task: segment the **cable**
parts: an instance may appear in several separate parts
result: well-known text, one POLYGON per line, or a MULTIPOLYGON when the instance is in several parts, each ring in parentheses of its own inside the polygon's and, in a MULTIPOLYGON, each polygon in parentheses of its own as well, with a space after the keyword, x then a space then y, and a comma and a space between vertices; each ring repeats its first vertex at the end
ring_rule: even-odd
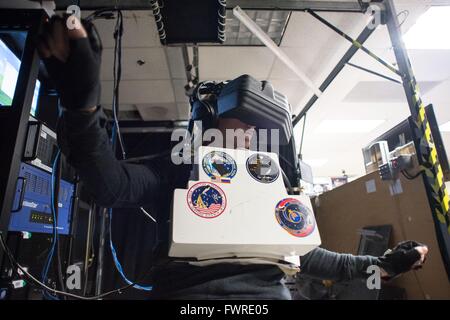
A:
POLYGON ((282 174, 283 179, 285 184, 289 190, 291 194, 294 194, 293 187, 292 189, 292 185, 289 180, 289 179, 283 169, 280 166, 280 170, 282 174))
MULTIPOLYGON (((57 242, 57 217, 55 205, 55 181, 56 167, 60 157, 60 150, 58 149, 54 159, 52 167, 51 184, 51 205, 52 219, 53 235, 51 247, 45 263, 44 268, 42 274, 42 282, 45 283, 47 278, 48 272, 53 258, 54 252, 57 242)), ((56 297, 48 297, 47 291, 43 291, 43 295, 48 298, 52 299, 56 297)))
MULTIPOLYGON (((121 54, 122 46, 123 24, 123 16, 121 11, 117 9, 117 19, 114 34, 115 41, 114 60, 113 66, 114 86, 112 107, 114 124, 112 132, 111 142, 114 148, 117 139, 122 153, 122 159, 126 160, 126 153, 120 129, 118 117, 119 109, 119 91, 121 76, 122 52, 121 54)), ((151 286, 142 286, 131 281, 125 275, 121 264, 119 260, 113 243, 112 230, 111 226, 112 222, 112 209, 108 209, 110 221, 109 222, 109 227, 110 247, 114 262, 117 270, 125 282, 137 289, 146 291, 150 291, 154 288, 151 286)), ((158 222, 147 212, 141 207, 140 209, 156 223, 158 222)))
POLYGON ((400 24, 399 22, 399 27, 400 27, 405 23, 408 18, 410 13, 409 10, 404 10, 400 12, 397 14, 397 18, 398 17, 403 14, 404 14, 404 18, 402 22, 400 24))
POLYGON ((133 286, 133 284, 129 284, 126 286, 113 290, 94 296, 89 297, 81 296, 58 290, 52 288, 47 286, 47 285, 40 281, 31 274, 22 266, 17 262, 8 246, 6 244, 3 237, 2 233, 0 231, 0 244, 5 253, 6 253, 8 258, 13 266, 21 271, 29 279, 34 283, 46 290, 52 292, 52 293, 83 300, 97 300, 112 294, 116 293, 120 294, 124 291, 133 286))
POLYGON ((156 223, 157 223, 156 219, 150 214, 142 207, 140 207, 140 210, 152 220, 156 223))
POLYGON ((417 178, 423 173, 426 171, 423 170, 420 171, 414 175, 409 174, 406 170, 402 170, 401 172, 404 177, 409 180, 413 180, 417 178))
POLYGON ((119 144, 122 154, 122 158, 125 159, 126 158, 126 154, 118 120, 119 104, 119 89, 121 78, 122 52, 121 54, 122 46, 123 24, 123 17, 122 13, 119 9, 117 12, 117 19, 115 27, 114 35, 115 41, 114 60, 113 65, 114 87, 112 107, 114 122, 114 126, 113 139, 118 138, 119 144))
POLYGON ((142 286, 136 283, 129 280, 124 273, 122 266, 119 260, 118 261, 117 253, 113 244, 112 237, 112 210, 110 207, 109 212, 109 219, 110 217, 109 223, 110 243, 110 247, 113 258, 117 269, 124 281, 128 284, 132 286, 137 289, 147 291, 152 291, 154 287, 150 286, 142 286))

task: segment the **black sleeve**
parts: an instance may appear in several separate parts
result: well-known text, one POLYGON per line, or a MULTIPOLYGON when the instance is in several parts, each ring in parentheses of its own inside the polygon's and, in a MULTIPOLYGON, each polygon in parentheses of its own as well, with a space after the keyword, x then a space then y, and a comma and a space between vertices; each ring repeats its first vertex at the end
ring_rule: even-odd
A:
POLYGON ((301 274, 305 274, 315 278, 326 280, 344 281, 367 277, 367 268, 371 265, 379 265, 379 261, 378 258, 371 256, 356 256, 349 254, 342 254, 329 251, 321 248, 317 248, 300 258, 301 264, 301 274))
POLYGON ((66 110, 60 118, 58 126, 58 142, 63 153, 69 162, 77 171, 85 186, 99 205, 106 207, 137 207, 149 204, 156 198, 161 179, 150 166, 125 163, 117 160, 111 147, 110 140, 106 129, 107 119, 102 110, 99 106, 96 111, 92 113, 66 110))

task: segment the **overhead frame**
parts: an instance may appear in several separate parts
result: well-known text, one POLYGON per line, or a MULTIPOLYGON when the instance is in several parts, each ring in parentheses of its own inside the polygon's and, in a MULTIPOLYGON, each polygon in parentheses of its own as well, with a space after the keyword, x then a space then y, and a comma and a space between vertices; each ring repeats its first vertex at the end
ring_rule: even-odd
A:
MULTIPOLYGON (((437 153, 428 121, 426 117, 424 106, 421 100, 418 86, 412 70, 410 61, 401 36, 401 32, 393 0, 379 0, 371 3, 378 3, 384 7, 383 12, 395 53, 405 92, 412 117, 417 120, 417 132, 413 132, 422 146, 417 152, 420 161, 426 173, 422 176, 427 189, 428 199, 431 207, 441 254, 445 264, 447 274, 450 280, 450 233, 449 210, 449 197, 444 182, 443 173, 437 157, 437 153)), ((239 6, 245 10, 275 10, 308 11, 348 12, 363 13, 370 4, 360 0, 354 1, 307 1, 285 0, 227 0, 227 10, 239 6)), ((360 48, 359 46, 352 45, 319 88, 323 91, 327 89, 336 77, 360 48)), ((124 10, 147 10, 151 8, 148 0, 122 0, 117 8, 124 10)), ((115 0, 99 0, 94 2, 87 2, 82 4, 82 9, 93 10, 108 7, 113 7, 117 4, 115 0)), ((314 95, 294 120, 294 126, 303 118, 319 98, 314 95)), ((357 39, 360 44, 364 43, 375 30, 367 26, 357 39)), ((74 3, 70 0, 56 0, 57 9, 63 10, 74 3)))
MULTIPOLYGON (((352 12, 359 13, 364 12, 368 5, 368 4, 362 1, 355 0, 353 1, 315 1, 281 0, 227 0, 226 5, 227 9, 232 9, 237 6, 239 6, 245 10, 276 10, 299 11, 303 11, 309 9, 314 11, 333 12, 352 12)), ((121 0, 118 4, 116 0, 97 0, 95 1, 83 0, 80 5, 81 9, 90 10, 96 10, 108 7, 115 7, 122 10, 148 10, 152 9, 150 1, 146 0, 121 0)), ((74 0, 55 0, 57 10, 66 10, 67 7, 74 4, 74 0)))

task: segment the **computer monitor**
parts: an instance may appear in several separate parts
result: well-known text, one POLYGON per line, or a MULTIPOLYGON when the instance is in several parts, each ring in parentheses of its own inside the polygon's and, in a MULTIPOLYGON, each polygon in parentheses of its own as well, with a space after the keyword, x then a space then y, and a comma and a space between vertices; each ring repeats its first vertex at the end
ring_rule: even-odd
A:
MULTIPOLYGON (((1 39, 0 41, 0 108, 6 108, 11 107, 15 91, 19 73, 21 60, 16 56, 7 46, 1 39)), ((31 109, 31 114, 35 117, 37 112, 40 84, 38 79, 35 86, 31 109)))
MULTIPOLYGON (((383 142, 386 146, 388 153, 394 150, 398 147, 403 146, 410 142, 414 142, 417 149, 419 141, 414 141, 414 137, 413 132, 416 126, 412 117, 411 116, 400 123, 376 139, 367 147, 363 151, 366 160, 367 156, 370 152, 369 147, 373 147, 377 142, 383 142)), ((425 109, 437 151, 439 161, 445 175, 450 175, 450 166, 447 155, 437 121, 433 106, 431 103, 425 109)), ((366 174, 378 169, 373 169, 366 161, 366 174)))

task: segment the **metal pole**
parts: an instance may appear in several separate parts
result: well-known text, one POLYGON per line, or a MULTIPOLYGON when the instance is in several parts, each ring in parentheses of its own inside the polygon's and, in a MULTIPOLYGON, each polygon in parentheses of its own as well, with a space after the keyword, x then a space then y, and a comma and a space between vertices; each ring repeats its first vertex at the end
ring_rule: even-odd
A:
POLYGON ((400 71, 404 74, 403 81, 403 85, 412 117, 416 125, 416 130, 413 131, 414 139, 419 142, 420 147, 416 150, 418 159, 421 165, 424 169, 423 179, 427 192, 428 199, 433 215, 433 219, 440 250, 447 274, 450 280, 450 237, 449 208, 449 196, 445 186, 443 170, 439 162, 437 151, 432 134, 430 124, 427 118, 425 110, 425 106, 420 98, 419 87, 414 75, 409 57, 403 41, 400 26, 394 5, 393 0, 385 0, 385 12, 387 20, 387 25, 397 61, 400 71))
POLYGON ((83 295, 85 296, 87 293, 87 285, 89 278, 89 266, 91 255, 92 244, 93 238, 93 226, 95 217, 96 207, 95 203, 92 200, 91 202, 88 214, 88 223, 86 241, 85 252, 84 267, 84 280, 83 295))
POLYGON ((368 73, 379 77, 390 81, 398 84, 402 84, 402 82, 374 71, 364 67, 348 62, 346 64, 354 68, 364 71, 368 73))
MULTIPOLYGON (((344 68, 346 65, 357 52, 360 49, 357 47, 352 45, 347 51, 328 76, 319 88, 323 92, 324 92, 344 68)), ((300 121, 306 114, 316 102, 318 99, 318 95, 313 95, 307 103, 293 121, 293 126, 297 125, 300 121)), ((375 28, 371 27, 373 23, 369 23, 359 36, 358 35, 357 41, 362 44, 366 41, 375 30, 375 28)))
POLYGON ((385 61, 374 53, 365 47, 358 41, 352 38, 344 32, 339 29, 317 14, 311 10, 307 10, 308 13, 325 25, 350 42, 355 46, 359 48, 364 52, 381 64, 386 67, 391 71, 395 73, 400 76, 403 76, 403 74, 393 66, 389 63, 385 61))
POLYGON ((100 211, 100 216, 101 222, 99 240, 98 257, 97 262, 95 294, 98 295, 102 293, 103 271, 104 263, 105 245, 107 230, 108 217, 106 208, 100 208, 99 213, 100 211))
MULTIPOLYGON (((364 12, 368 5, 369 4, 363 2, 361 3, 355 0, 351 1, 317 1, 311 0, 307 1, 297 0, 227 0, 226 3, 227 9, 231 9, 238 6, 246 10, 276 10, 299 11, 303 11, 309 8, 315 11, 342 12, 364 12)), ((106 7, 116 7, 121 10, 147 10, 152 9, 152 1, 144 0, 123 0, 119 1, 115 0, 98 0, 94 1, 82 1, 80 6, 82 10, 93 10, 102 9, 106 7)), ((58 0, 56 4, 56 9, 65 11, 67 7, 74 4, 74 0, 58 0)))

